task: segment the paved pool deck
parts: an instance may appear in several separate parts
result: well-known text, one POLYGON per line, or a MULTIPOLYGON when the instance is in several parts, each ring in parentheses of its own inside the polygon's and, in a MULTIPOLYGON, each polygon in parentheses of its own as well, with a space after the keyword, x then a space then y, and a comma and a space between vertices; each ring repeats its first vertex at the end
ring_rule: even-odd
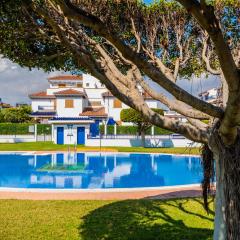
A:
POLYGON ((8 199, 31 200, 116 200, 139 199, 164 199, 177 198, 194 197, 198 197, 202 195, 201 186, 187 186, 185 187, 174 187, 158 189, 150 190, 145 189, 143 190, 137 190, 111 191, 66 191, 56 190, 52 191, 46 190, 40 191, 36 190, 30 191, 32 190, 0 190, 0 199, 8 199))

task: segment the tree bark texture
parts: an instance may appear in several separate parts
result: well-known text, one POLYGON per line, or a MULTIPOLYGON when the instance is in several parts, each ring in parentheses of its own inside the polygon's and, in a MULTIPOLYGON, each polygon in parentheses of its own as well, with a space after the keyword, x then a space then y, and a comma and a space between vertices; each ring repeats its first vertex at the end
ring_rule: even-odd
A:
POLYGON ((222 141, 217 131, 214 132, 211 138, 210 145, 215 157, 216 163, 216 186, 215 219, 214 240, 240 240, 240 134, 238 134, 235 144, 230 146, 225 146, 222 141))

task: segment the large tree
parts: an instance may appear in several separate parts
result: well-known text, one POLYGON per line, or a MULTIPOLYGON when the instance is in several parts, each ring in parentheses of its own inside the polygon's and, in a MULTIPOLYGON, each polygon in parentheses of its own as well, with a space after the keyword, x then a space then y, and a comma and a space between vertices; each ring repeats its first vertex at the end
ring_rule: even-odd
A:
POLYGON ((208 192, 210 188, 210 182, 208 178, 212 176, 213 164, 213 156, 216 161, 217 188, 216 199, 216 211, 214 239, 240 239, 240 139, 238 126, 240 122, 239 55, 239 1, 229 0, 191 0, 161 1, 148 6, 137 0, 2 0, 0 7, 0 53, 23 66, 44 68, 47 72, 54 69, 75 70, 84 70, 97 78, 120 100, 141 113, 150 122, 155 125, 183 135, 192 140, 204 144, 204 162, 205 170, 204 193, 208 192), (215 106, 205 102, 192 95, 180 87, 176 81, 181 77, 189 77, 193 74, 207 73, 222 75, 225 102, 225 106, 215 106), (188 118, 188 122, 184 123, 158 114, 148 107, 140 90, 139 86, 153 98, 166 105, 169 109, 174 110, 188 118), (147 77, 171 94, 171 98, 156 89, 150 87, 147 77), (209 125, 203 123, 202 119, 209 119, 209 125))

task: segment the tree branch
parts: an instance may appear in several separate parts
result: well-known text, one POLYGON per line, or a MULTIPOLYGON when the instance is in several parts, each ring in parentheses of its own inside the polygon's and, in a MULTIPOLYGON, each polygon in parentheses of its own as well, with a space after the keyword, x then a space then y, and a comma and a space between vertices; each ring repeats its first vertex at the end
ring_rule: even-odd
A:
POLYGON ((221 71, 220 70, 216 70, 211 67, 210 60, 211 55, 209 53, 207 56, 208 40, 209 40, 208 37, 204 39, 203 42, 202 58, 206 65, 206 68, 208 72, 214 75, 220 75, 221 73, 221 71))
POLYGON ((229 47, 227 43, 224 39, 220 26, 219 22, 216 17, 214 13, 214 7, 207 5, 205 1, 201 1, 201 4, 196 0, 176 0, 180 3, 196 18, 199 23, 207 32, 214 44, 216 53, 218 57, 221 67, 222 71, 229 86, 229 90, 232 91, 238 90, 239 84, 239 73, 237 67, 235 63, 229 47))
POLYGON ((65 15, 67 18, 74 19, 91 28, 103 37, 110 41, 113 45, 117 47, 124 57, 125 58, 133 62, 154 81, 172 94, 177 99, 184 102, 198 110, 214 117, 221 118, 223 115, 223 111, 218 107, 214 106, 195 97, 190 94, 175 84, 165 76, 165 74, 160 71, 152 64, 143 59, 142 56, 134 52, 131 48, 127 46, 118 38, 114 32, 109 29, 105 27, 104 23, 96 17, 71 4, 71 2, 67 0, 55 0, 59 4, 65 15))

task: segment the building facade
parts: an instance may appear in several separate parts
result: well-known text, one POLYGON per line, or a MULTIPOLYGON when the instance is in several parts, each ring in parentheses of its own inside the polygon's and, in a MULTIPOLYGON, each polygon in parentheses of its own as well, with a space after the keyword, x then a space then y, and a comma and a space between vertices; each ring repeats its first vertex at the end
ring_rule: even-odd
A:
POLYGON ((0 109, 11 108, 13 107, 9 104, 7 103, 5 103, 3 102, 1 98, 0 99, 0 109))
POLYGON ((222 88, 212 88, 210 89, 200 93, 199 94, 200 99, 212 104, 219 106, 221 106, 223 101, 222 90, 222 88))
MULTIPOLYGON (((44 91, 31 94, 29 96, 31 100, 32 112, 31 116, 41 123, 51 123, 55 126, 53 136, 54 141, 58 143, 84 144, 84 141, 77 140, 80 135, 83 128, 85 128, 85 137, 86 139, 86 134, 89 135, 95 136, 99 134, 99 123, 102 122, 105 124, 122 124, 120 118, 120 113, 122 109, 128 108, 129 107, 112 95, 100 81, 89 75, 84 74, 79 76, 67 75, 52 77, 48 78, 49 88, 44 91), (69 138, 66 138, 66 132, 72 132, 68 134, 69 138), (69 135, 73 135, 71 139, 69 135)), ((145 96, 145 100, 149 107, 154 108, 158 108, 158 102, 147 96, 145 96)))

